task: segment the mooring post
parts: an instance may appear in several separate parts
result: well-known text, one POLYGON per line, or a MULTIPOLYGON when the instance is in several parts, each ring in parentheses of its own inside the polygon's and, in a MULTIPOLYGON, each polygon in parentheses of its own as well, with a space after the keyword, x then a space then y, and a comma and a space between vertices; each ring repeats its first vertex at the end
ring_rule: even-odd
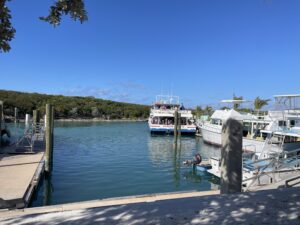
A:
POLYGON ((2 130, 2 123, 3 109, 3 103, 4 102, 0 101, 0 146, 1 148, 2 138, 2 134, 1 136, 2 130))
POLYGON ((50 154, 51 152, 50 156, 50 160, 51 166, 52 167, 53 160, 53 156, 54 140, 54 114, 55 116, 54 106, 51 106, 51 138, 50 142, 51 146, 50 147, 51 149, 50 154))
POLYGON ((52 172, 51 171, 52 155, 53 147, 52 149, 53 144, 51 143, 52 139, 51 137, 52 135, 51 131, 52 129, 52 124, 51 120, 52 114, 52 107, 50 104, 46 104, 46 130, 45 137, 46 141, 45 158, 45 171, 48 173, 52 172))
POLYGON ((14 109, 14 122, 17 123, 18 123, 18 109, 16 106, 14 109))
POLYGON ((221 194, 229 194, 234 193, 241 192, 242 186, 242 133, 243 129, 242 124, 238 121, 233 119, 229 119, 223 124, 222 131, 222 139, 221 162, 221 194))
POLYGON ((36 128, 37 128, 37 127, 40 122, 40 114, 39 110, 33 110, 33 127, 36 128))
POLYGON ((178 113, 178 129, 177 127, 178 137, 180 140, 181 136, 181 113, 178 113))
POLYGON ((30 120, 30 114, 25 114, 25 129, 28 129, 29 128, 30 120))
POLYGON ((178 129, 177 131, 178 127, 178 111, 176 108, 174 115, 174 143, 178 144, 177 143, 177 141, 178 129))

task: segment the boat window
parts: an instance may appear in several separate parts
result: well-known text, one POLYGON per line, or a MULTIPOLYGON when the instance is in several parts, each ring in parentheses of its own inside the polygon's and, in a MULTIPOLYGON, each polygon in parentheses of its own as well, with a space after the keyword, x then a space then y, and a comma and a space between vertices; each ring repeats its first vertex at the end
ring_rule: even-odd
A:
POLYGON ((158 124, 159 120, 157 117, 156 117, 152 118, 152 119, 151 123, 154 124, 158 124))
POLYGON ((286 126, 286 121, 278 121, 279 126, 286 126))
POLYGON ((290 126, 293 127, 295 126, 295 120, 290 120, 290 126))

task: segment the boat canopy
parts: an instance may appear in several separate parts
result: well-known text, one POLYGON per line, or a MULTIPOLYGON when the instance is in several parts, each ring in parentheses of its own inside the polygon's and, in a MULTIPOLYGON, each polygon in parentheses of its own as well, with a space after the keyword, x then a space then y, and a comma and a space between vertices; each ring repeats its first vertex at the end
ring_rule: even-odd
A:
POLYGON ((300 94, 288 94, 284 95, 274 95, 274 98, 295 98, 300 97, 300 94))
POLYGON ((300 98, 300 94, 287 94, 285 95, 276 95, 274 96, 275 100, 275 106, 278 107, 283 107, 284 109, 291 110, 299 109, 300 107, 300 101, 299 103, 300 98))
POLYGON ((300 138, 300 133, 292 130, 280 131, 281 130, 276 131, 266 130, 261 130, 262 133, 270 134, 274 134, 282 136, 288 136, 300 138))
POLYGON ((238 104, 251 102, 252 101, 245 100, 231 99, 229 100, 222 100, 221 103, 229 103, 238 104))
POLYGON ((227 109, 223 110, 215 110, 215 111, 211 117, 213 119, 226 120, 228 120, 230 118, 234 119, 239 120, 253 119, 253 116, 249 114, 242 114, 232 109, 228 110, 227 109))

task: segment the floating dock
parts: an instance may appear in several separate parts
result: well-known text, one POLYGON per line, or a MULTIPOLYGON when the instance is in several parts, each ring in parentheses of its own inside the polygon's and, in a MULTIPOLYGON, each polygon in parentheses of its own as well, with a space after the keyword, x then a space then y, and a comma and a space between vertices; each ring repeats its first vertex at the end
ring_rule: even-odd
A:
POLYGON ((38 183, 42 173, 44 169, 44 152, 39 152, 34 154, 0 155, 0 182, 1 186, 0 191, 0 208, 22 208, 27 207, 30 201, 32 195, 38 183))
POLYGON ((35 189, 39 182, 40 178, 44 171, 45 159, 44 161, 45 146, 45 142, 43 136, 35 136, 38 137, 31 146, 30 150, 26 144, 18 145, 16 144, 6 147, 0 149, 0 182, 1 186, 0 191, 0 208, 22 208, 27 207, 30 202, 31 197, 35 189))

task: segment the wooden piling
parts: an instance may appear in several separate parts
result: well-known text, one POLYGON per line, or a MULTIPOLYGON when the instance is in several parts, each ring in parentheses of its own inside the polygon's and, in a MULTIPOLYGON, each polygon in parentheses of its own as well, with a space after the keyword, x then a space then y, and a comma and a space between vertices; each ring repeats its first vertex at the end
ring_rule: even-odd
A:
POLYGON ((174 143, 178 144, 177 143, 178 133, 178 110, 175 110, 174 117, 174 143))
POLYGON ((242 124, 238 121, 233 119, 229 119, 223 124, 222 133, 222 139, 221 162, 221 194, 229 194, 234 193, 241 192, 242 186, 242 146, 243 128, 242 124))
POLYGON ((37 131, 37 125, 38 121, 37 123, 38 117, 38 111, 37 110, 33 110, 33 115, 32 119, 33 131, 35 134, 37 131))
POLYGON ((39 110, 33 110, 33 124, 35 127, 38 123, 39 125, 40 119, 40 114, 39 110))
POLYGON ((45 158, 45 169, 46 173, 51 173, 52 158, 53 152, 53 148, 52 129, 53 131, 52 124, 52 113, 53 107, 49 104, 47 104, 46 107, 46 130, 45 137, 46 141, 45 158))
POLYGON ((178 113, 178 124, 177 122, 178 126, 177 124, 178 127, 177 129, 178 135, 179 140, 181 137, 181 113, 178 113))
POLYGON ((54 142, 54 114, 55 116, 54 106, 51 106, 51 138, 50 143, 51 147, 50 145, 51 150, 50 158, 51 166, 53 162, 53 152, 54 144, 53 146, 54 142))
POLYGON ((2 134, 2 123, 3 109, 3 104, 0 100, 0 146, 1 148, 2 137, 1 132, 2 134))

